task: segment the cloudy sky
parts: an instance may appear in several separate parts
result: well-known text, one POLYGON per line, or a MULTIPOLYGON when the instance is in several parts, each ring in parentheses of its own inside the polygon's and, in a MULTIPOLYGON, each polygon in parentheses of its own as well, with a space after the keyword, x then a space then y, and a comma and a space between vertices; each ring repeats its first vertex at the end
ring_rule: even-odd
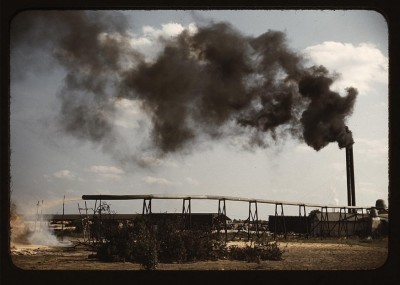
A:
MULTIPOLYGON (((42 200, 47 213, 61 212, 63 194, 68 200, 65 212, 76 213, 81 196, 87 194, 143 194, 222 195, 288 201, 347 205, 345 152, 329 134, 322 137, 307 132, 316 119, 307 125, 306 114, 317 114, 307 110, 314 106, 330 106, 321 99, 311 103, 314 90, 320 88, 327 94, 330 104, 338 103, 335 126, 345 124, 352 131, 354 142, 355 183, 357 206, 371 206, 380 198, 387 200, 388 190, 388 31, 384 18, 375 11, 169 11, 25 12, 18 15, 12 23, 11 82, 11 198, 21 212, 32 213, 38 200, 42 200), (327 81, 327 89, 311 82, 314 78, 327 81), (321 65, 326 68, 315 71, 321 65)), ((141 201, 112 201, 112 208, 119 213, 141 212, 141 201)), ((228 216, 246 219, 248 204, 227 203, 228 216)), ((181 202, 155 200, 153 211, 181 211, 181 202)), ((194 201, 191 208, 194 212, 217 211, 217 201, 194 201)), ((258 209, 262 217, 272 213, 266 205, 258 209)), ((322 118, 326 114, 319 112, 314 118, 322 118)))

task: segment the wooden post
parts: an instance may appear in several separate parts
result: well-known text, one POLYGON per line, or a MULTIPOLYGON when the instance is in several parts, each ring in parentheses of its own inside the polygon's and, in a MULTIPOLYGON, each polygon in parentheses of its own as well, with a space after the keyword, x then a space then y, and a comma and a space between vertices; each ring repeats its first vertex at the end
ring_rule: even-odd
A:
POLYGON ((35 222, 34 226, 34 230, 36 233, 36 226, 39 216, 39 203, 40 203, 38 200, 37 205, 37 209, 35 222))
POLYGON ((39 231, 42 232, 42 228, 43 212, 43 199, 41 202, 40 212, 39 227, 39 231))
POLYGON ((63 200, 63 204, 62 219, 62 232, 61 237, 63 241, 64 233, 64 208, 65 200, 65 196, 64 194, 63 200))

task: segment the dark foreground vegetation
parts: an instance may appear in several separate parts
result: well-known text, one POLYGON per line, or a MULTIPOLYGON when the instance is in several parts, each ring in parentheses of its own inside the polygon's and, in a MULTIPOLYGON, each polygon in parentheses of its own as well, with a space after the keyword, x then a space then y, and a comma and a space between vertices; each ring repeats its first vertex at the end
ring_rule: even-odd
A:
POLYGON ((117 226, 111 226, 104 223, 97 229, 101 231, 102 240, 95 243, 96 254, 93 256, 102 261, 116 262, 121 261, 138 263, 142 265, 145 269, 152 270, 156 269, 159 263, 185 263, 199 261, 217 260, 221 259, 230 260, 238 260, 252 262, 260 262, 264 260, 280 260, 283 252, 278 246, 277 242, 262 240, 256 241, 244 247, 229 246, 220 238, 218 234, 211 231, 188 229, 184 228, 182 219, 177 219, 165 221, 161 221, 156 225, 152 224, 149 219, 144 216, 135 220, 131 225, 117 226))

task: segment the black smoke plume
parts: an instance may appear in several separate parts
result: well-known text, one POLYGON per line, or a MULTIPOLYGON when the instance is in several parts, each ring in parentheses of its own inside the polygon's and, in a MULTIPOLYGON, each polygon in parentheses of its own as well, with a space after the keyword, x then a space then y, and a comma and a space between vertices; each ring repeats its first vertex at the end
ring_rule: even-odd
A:
MULTIPOLYGON (((93 142, 102 146, 105 151, 111 150, 117 144, 118 136, 113 120, 116 111, 114 104, 117 99, 141 99, 143 110, 151 117, 152 127, 151 136, 153 145, 161 154, 177 152, 195 143, 199 136, 205 135, 211 139, 217 139, 227 134, 226 126, 230 125, 228 135, 248 133, 257 134, 248 142, 252 145, 264 146, 268 136, 276 140, 287 134, 305 142, 316 150, 320 150, 331 142, 340 142, 341 134, 345 127, 346 118, 352 113, 357 93, 356 89, 349 87, 345 97, 329 89, 335 78, 322 66, 308 67, 303 57, 288 47, 284 32, 268 31, 257 37, 244 36, 228 23, 214 23, 199 27, 195 34, 185 30, 176 37, 162 40, 165 46, 154 61, 149 61, 129 44, 128 23, 122 14, 115 12, 89 12, 75 11, 49 12, 23 12, 12 23, 12 51, 26 52, 46 49, 53 55, 53 59, 65 69, 66 77, 58 95, 61 101, 60 124, 65 131, 75 137, 93 142)), ((18 70, 18 58, 16 61, 14 70, 18 70)))

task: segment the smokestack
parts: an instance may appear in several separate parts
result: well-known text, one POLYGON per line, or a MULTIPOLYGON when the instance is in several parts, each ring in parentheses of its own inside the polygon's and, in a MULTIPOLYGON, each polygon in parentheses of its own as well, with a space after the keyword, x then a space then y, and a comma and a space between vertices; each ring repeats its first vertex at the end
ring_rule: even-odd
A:
POLYGON ((355 195, 354 171, 353 151, 353 147, 354 141, 352 137, 352 132, 348 129, 347 125, 340 135, 339 134, 338 143, 340 148, 346 148, 346 162, 347 184, 347 190, 348 206, 356 206, 355 195))

